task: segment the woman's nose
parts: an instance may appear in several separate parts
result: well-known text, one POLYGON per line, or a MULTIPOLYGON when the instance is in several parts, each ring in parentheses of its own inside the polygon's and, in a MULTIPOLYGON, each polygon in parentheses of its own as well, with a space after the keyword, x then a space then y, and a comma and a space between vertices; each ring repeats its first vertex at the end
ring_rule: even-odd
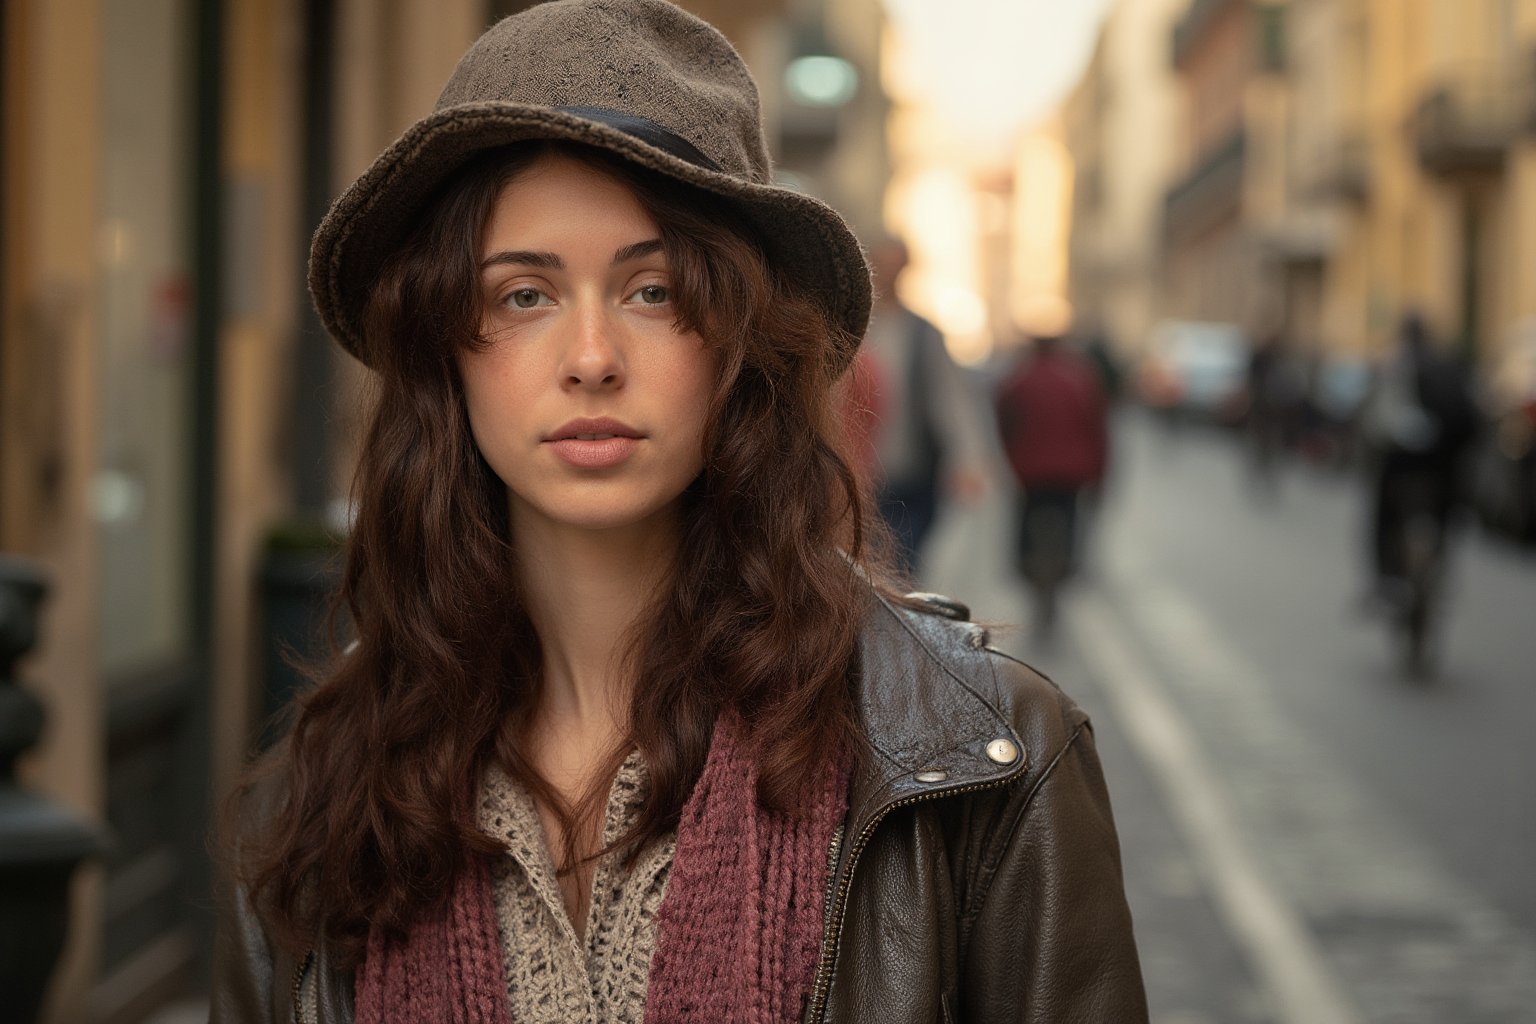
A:
POLYGON ((562 380, 567 387, 580 388, 614 388, 622 385, 624 378, 623 358, 615 336, 616 325, 600 309, 578 311, 572 318, 572 333, 568 341, 560 371, 562 380))

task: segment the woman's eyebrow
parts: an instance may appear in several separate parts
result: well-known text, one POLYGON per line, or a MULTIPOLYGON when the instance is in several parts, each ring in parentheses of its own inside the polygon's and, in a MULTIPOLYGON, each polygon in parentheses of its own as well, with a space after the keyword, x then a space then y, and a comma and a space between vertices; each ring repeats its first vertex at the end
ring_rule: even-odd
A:
MULTIPOLYGON (((555 253, 523 250, 503 250, 486 257, 479 266, 482 271, 498 265, 516 265, 555 270, 563 270, 565 266, 561 257, 555 253)), ((621 247, 613 256, 612 265, 617 266, 624 263, 651 256, 664 250, 660 238, 653 238, 621 247)))
POLYGON ((519 265, 545 269, 559 270, 564 269, 563 259, 554 253, 519 250, 515 251, 505 250, 490 255, 481 262, 480 267, 482 271, 498 265, 519 265))
POLYGON ((612 263, 615 267, 620 264, 650 256, 663 251, 663 246, 660 238, 654 238, 628 245, 618 250, 613 257, 612 263))

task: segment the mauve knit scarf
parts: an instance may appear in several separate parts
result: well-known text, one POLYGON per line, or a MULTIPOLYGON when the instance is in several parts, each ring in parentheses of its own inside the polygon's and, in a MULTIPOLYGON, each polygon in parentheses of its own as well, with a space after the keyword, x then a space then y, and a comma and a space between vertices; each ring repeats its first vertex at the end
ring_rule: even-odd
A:
MULTIPOLYGON (((778 1024, 800 1020, 814 978, 821 943, 830 841, 847 808, 849 768, 842 756, 807 782, 803 816, 764 811, 756 801, 757 771, 748 754, 741 719, 727 711, 717 721, 705 767, 681 814, 671 875, 657 921, 659 936, 650 967, 645 1016, 646 1024, 778 1024)), ((512 1024, 489 868, 479 861, 460 877, 445 912, 414 924, 405 942, 389 941, 375 930, 356 980, 356 1024, 512 1024)))

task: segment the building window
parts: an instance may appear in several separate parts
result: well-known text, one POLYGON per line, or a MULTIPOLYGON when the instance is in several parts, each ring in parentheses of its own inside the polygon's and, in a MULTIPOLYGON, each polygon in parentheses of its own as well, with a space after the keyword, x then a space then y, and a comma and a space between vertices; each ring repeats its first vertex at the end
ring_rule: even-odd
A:
POLYGON ((90 494, 99 533, 101 565, 100 665, 108 680, 183 656, 190 645, 191 522, 190 518, 192 302, 187 253, 189 238, 189 13, 185 0, 109 0, 103 4, 103 141, 97 246, 101 269, 98 331, 101 368, 98 471, 90 494))

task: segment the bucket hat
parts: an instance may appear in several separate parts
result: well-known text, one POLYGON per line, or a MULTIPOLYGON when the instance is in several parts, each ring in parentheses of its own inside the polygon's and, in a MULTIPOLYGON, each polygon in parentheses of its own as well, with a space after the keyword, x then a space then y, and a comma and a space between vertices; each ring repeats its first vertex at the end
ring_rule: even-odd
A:
POLYGON ((754 226, 774 263, 806 289, 834 325, 847 331, 827 357, 835 371, 846 367, 868 323, 871 289, 868 267, 854 233, 831 207, 805 194, 774 184, 755 83, 734 47, 712 26, 664 0, 555 0, 504 18, 484 33, 461 59, 431 113, 411 126, 336 200, 312 237, 308 285, 323 324, 349 353, 370 363, 361 325, 369 288, 435 191, 468 159, 491 148, 534 139, 566 140, 593 146, 731 201, 754 226))

